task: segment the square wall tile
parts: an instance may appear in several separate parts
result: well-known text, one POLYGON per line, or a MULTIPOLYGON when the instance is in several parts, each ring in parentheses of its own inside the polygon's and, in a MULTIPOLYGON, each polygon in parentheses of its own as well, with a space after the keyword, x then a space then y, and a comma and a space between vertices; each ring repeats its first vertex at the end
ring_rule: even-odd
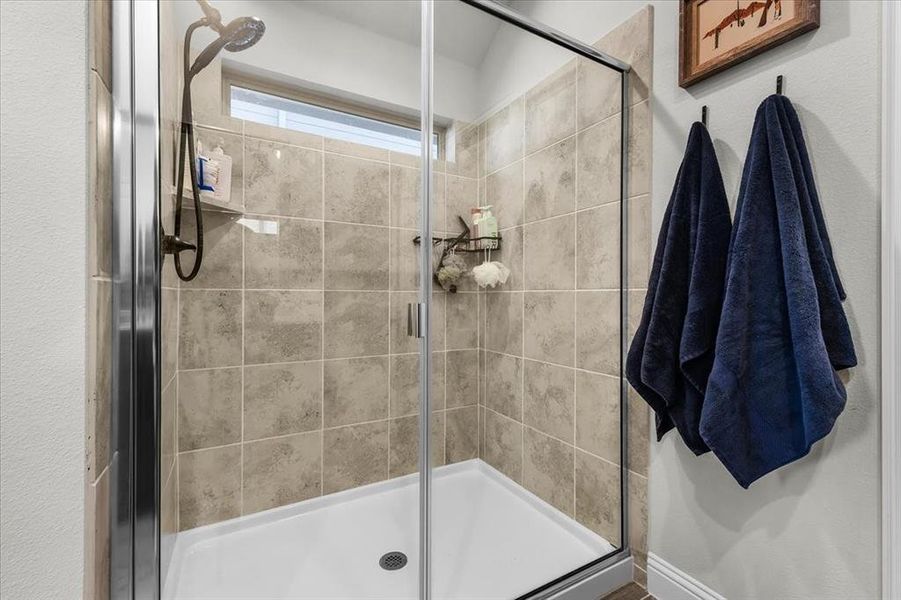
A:
POLYGON ((578 154, 577 167, 578 175, 576 191, 578 208, 583 209, 618 201, 621 196, 621 122, 619 116, 614 116, 580 132, 577 137, 578 154))
POLYGON ((620 112, 622 107, 621 73, 585 58, 579 58, 578 73, 578 97, 577 101, 578 129, 583 129, 614 115, 620 112))
POLYGON ((389 228, 326 222, 325 227, 325 289, 334 290, 387 290, 389 286, 389 228))
POLYGON ((365 144, 361 144, 348 141, 325 137, 324 140, 324 150, 328 152, 363 158, 385 162, 389 162, 389 150, 365 144))
POLYGON ((646 569, 647 565, 647 530, 648 518, 647 491, 648 479, 629 471, 628 475, 629 536, 630 545, 634 553, 636 563, 638 567, 646 569))
POLYGON ((517 483, 522 481, 523 428, 520 423, 498 414, 490 410, 484 410, 484 431, 482 453, 482 458, 489 464, 517 483))
POLYGON ((524 302, 524 357, 567 366, 574 366, 575 340, 575 317, 574 292, 526 292, 524 302))
POLYGON ((161 392, 160 401, 160 446, 161 478, 165 478, 174 466, 178 452, 177 423, 178 416, 177 411, 177 380, 173 379, 161 392))
POLYGON ((322 289, 323 224, 304 220, 248 215, 243 219, 250 222, 244 232, 245 246, 244 255, 246 287, 250 289, 322 289))
MULTIPOLYGON (((408 416, 419 413, 420 403, 420 387, 419 354, 404 354, 390 356, 391 365, 390 412, 392 417, 408 416)), ((445 352, 434 352, 432 362, 432 410, 443 410, 445 403, 445 352)))
POLYGON ((420 234, 417 230, 410 229, 390 229, 390 244, 389 273, 390 290, 395 291, 415 291, 419 289, 420 269, 420 246, 413 243, 413 239, 420 234))
POLYGON ((92 279, 88 281, 87 350, 86 380, 87 412, 86 432, 87 436, 86 457, 87 481, 94 482, 109 462, 110 454, 111 386, 111 370, 112 318, 112 284, 108 281, 92 279))
POLYGON ((321 427, 322 411, 322 363, 317 362, 248 366, 244 368, 243 395, 244 441, 316 430, 321 427))
POLYGON ((575 248, 576 242, 575 233, 576 219, 574 214, 525 225, 524 227, 524 252, 525 290, 570 290, 574 288, 575 274, 575 248))
POLYGON ((650 190, 651 166, 651 114, 648 100, 632 107, 629 121, 628 144, 628 197, 648 194, 650 190))
MULTIPOLYGON (((390 420, 390 477, 396 477, 418 472, 419 442, 419 416, 407 416, 390 420)), ((445 417, 444 412, 432 414, 431 430, 432 442, 432 467, 444 465, 444 449, 445 417)))
MULTIPOLYGON (((90 90, 90 105, 88 115, 88 160, 90 193, 88 216, 89 220, 88 267, 88 275, 109 277, 112 271, 112 101, 108 88, 97 73, 92 73, 89 78, 90 90)), ((108 2, 96 2, 96 6, 108 6, 108 2)))
POLYGON ((575 211, 576 167, 576 138, 568 138, 525 158, 525 221, 528 222, 571 213, 575 211))
POLYGON ((446 342, 448 350, 478 348, 478 294, 466 292, 465 293, 445 294, 446 308, 446 342))
POLYGON ((478 435, 479 420, 478 416, 479 406, 470 406, 446 411, 446 454, 445 459, 447 464, 463 461, 479 457, 478 435))
POLYGON ((179 336, 178 327, 178 313, 179 309, 178 290, 164 287, 160 291, 161 315, 161 385, 165 386, 175 377, 177 365, 179 336))
MULTIPOLYGON (((191 281, 178 283, 182 289, 238 289, 242 288, 243 244, 243 227, 237 221, 242 217, 237 214, 203 209, 203 236, 204 240, 203 261, 196 277, 191 281)), ((196 219, 194 210, 187 209, 183 212, 182 233, 181 238, 196 245, 196 219)), ((183 269, 188 272, 194 267, 194 253, 184 253, 182 261, 183 269)), ((167 261, 173 260, 170 256, 167 261)))
POLYGON ((236 517, 241 514, 241 445, 234 445, 180 454, 178 471, 179 479, 178 487, 179 497, 179 530, 184 530, 236 517))
POLYGON ((453 157, 448 157, 446 168, 447 173, 473 178, 478 177, 478 154, 479 130, 478 125, 457 121, 452 125, 456 133, 453 148, 453 157))
POLYGON ((388 354, 389 292, 325 292, 325 349, 325 358, 339 358, 388 354))
POLYGON ((628 386, 628 395, 629 409, 628 414, 629 428, 628 469, 642 476, 648 477, 648 470, 651 422, 649 405, 632 388, 628 386))
POLYGON ((601 457, 614 464, 620 464, 621 459, 620 446, 620 389, 619 378, 581 371, 577 372, 576 403, 576 447, 601 457))
POLYGON ((322 332, 322 296, 320 292, 291 291, 247 291, 245 295, 244 357, 247 364, 253 364, 313 360, 321 358, 322 332))
POLYGON ((328 494, 384 480, 388 477, 389 463, 389 426, 388 421, 375 422, 332 429, 326 429, 323 433, 323 493, 328 494))
POLYGON ((321 478, 322 436, 318 431, 271 439, 244 443, 243 462, 243 514, 248 514, 297 502, 319 496, 321 492, 321 478))
POLYGON ((518 226, 501 232, 502 242, 502 250, 498 253, 492 253, 492 260, 499 260, 511 271, 506 282, 493 288, 486 288, 485 291, 490 292, 517 291, 523 289, 523 226, 518 226))
POLYGON ((485 198, 480 204, 491 205, 493 214, 497 219, 499 229, 504 230, 508 228, 522 224, 524 212, 524 198, 523 161, 518 160, 513 163, 487 176, 485 180, 485 198))
POLYGON ((620 289, 620 203, 617 202, 577 213, 577 283, 579 289, 620 289))
POLYGON ((524 103, 523 98, 518 98, 489 117, 486 123, 486 161, 487 173, 491 173, 521 158, 523 153, 524 103))
POLYGON ((331 154, 325 154, 325 220, 382 225, 389 225, 389 166, 384 163, 331 154))
POLYGON ((240 365, 242 360, 241 340, 242 332, 242 299, 240 291, 203 291, 181 290, 180 295, 179 346, 179 369, 190 369, 240 365))
POLYGON ((452 408, 470 405, 479 403, 479 385, 478 350, 459 350, 446 352, 446 408, 452 408))
POLYGON ((652 83, 652 55, 651 51, 653 35, 653 6, 645 6, 594 44, 596 48, 615 56, 628 63, 632 68, 629 74, 629 82, 630 86, 629 97, 631 103, 635 103, 648 98, 652 83))
POLYGON ((524 435, 523 485, 528 489, 567 515, 573 515, 574 503, 573 499, 574 491, 574 448, 526 426, 524 435))
POLYGON ((482 402, 487 407, 510 418, 522 422, 522 372, 522 358, 490 352, 485 352, 485 371, 482 376, 486 383, 486 396, 482 402))
POLYGON ((314 219, 322 218, 322 153, 318 151, 274 142, 248 138, 246 142, 246 170, 245 203, 247 211, 269 215, 303 217, 314 219))
POLYGON ((485 345, 486 349, 508 354, 517 355, 522 354, 523 333, 523 295, 520 291, 519 292, 503 293, 486 294, 486 334, 485 345))
POLYGON ((576 296, 576 319, 578 326, 576 332, 577 368, 614 375, 619 375, 620 359, 620 293, 617 289, 608 291, 577 291, 576 296))
POLYGON ((240 442, 242 435, 242 400, 241 367, 233 368, 189 371, 180 371, 178 378, 178 425, 179 451, 194 450, 240 442))
POLYGON ((651 264, 651 213, 650 196, 646 195, 627 199, 628 247, 628 266, 626 287, 637 288, 647 288, 651 264))
POLYGON ((333 427, 389 418, 389 361, 388 356, 325 361, 324 366, 323 387, 324 427, 333 427))
POLYGON ((446 223, 445 230, 459 233, 462 229, 458 217, 462 217, 467 224, 471 226, 471 209, 480 206, 478 194, 478 180, 449 175, 447 179, 446 202, 446 223))
POLYGON ((529 91, 525 97, 525 153, 529 154, 558 141, 575 133, 576 119, 575 115, 576 105, 576 60, 570 62, 529 91))
POLYGON ((614 546, 619 547, 621 543, 621 530, 620 471, 618 466, 578 450, 575 454, 575 516, 576 520, 604 538, 614 546))
POLYGON ((254 121, 243 121, 244 135, 249 138, 256 138, 267 141, 276 142, 318 150, 322 150, 324 137, 308 133, 276 126, 253 122, 254 121))
POLYGON ((524 366, 524 424, 571 444, 573 443, 574 427, 575 371, 571 368, 555 366, 526 359, 524 366))

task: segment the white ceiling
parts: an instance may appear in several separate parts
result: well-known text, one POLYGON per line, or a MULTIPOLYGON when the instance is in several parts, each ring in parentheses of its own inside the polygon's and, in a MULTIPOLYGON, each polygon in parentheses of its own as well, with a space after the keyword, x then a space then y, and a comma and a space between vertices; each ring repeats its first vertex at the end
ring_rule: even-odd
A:
MULTIPOLYGON (((501 23, 498 19, 490 16, 457 0, 440 0, 436 2, 435 27, 435 45, 437 54, 475 68, 479 67, 501 23)), ((321 13, 414 46, 419 44, 420 34, 420 14, 418 2, 409 0, 303 0, 303 8, 321 13)), ((513 0, 507 0, 504 4, 511 4, 513 0)))

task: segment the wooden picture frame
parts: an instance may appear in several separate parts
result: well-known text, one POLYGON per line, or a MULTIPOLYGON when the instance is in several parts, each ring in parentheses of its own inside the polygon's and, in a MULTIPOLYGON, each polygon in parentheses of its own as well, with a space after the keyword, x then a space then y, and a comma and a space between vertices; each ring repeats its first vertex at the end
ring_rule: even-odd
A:
POLYGON ((819 27, 820 11, 819 0, 680 0, 680 62, 679 85, 685 88, 811 30, 819 27))

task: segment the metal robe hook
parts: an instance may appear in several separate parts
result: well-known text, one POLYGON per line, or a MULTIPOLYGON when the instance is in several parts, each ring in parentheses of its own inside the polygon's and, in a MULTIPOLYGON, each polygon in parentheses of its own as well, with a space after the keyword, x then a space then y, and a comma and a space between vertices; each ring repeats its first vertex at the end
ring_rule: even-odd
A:
POLYGON ((708 123, 708 108, 707 104, 702 106, 701 117, 701 121, 704 126, 707 127, 708 123))
POLYGON ((776 94, 781 95, 782 95, 783 91, 783 77, 782 75, 778 75, 776 81, 776 94))

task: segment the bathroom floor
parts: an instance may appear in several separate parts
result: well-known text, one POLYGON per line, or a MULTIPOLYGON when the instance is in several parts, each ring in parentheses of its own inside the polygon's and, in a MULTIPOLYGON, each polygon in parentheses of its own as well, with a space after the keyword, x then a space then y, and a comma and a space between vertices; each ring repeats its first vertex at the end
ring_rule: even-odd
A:
MULTIPOLYGON (((179 533, 164 593, 164 599, 332 598, 400 599, 417 597, 418 499, 418 475, 413 475, 179 533), (381 555, 398 550, 410 557, 407 566, 391 572, 378 566, 381 555)), ((433 480, 433 597, 443 600, 471 598, 509 600, 614 550, 608 542, 526 491, 483 462, 474 460, 435 469, 433 480)))

